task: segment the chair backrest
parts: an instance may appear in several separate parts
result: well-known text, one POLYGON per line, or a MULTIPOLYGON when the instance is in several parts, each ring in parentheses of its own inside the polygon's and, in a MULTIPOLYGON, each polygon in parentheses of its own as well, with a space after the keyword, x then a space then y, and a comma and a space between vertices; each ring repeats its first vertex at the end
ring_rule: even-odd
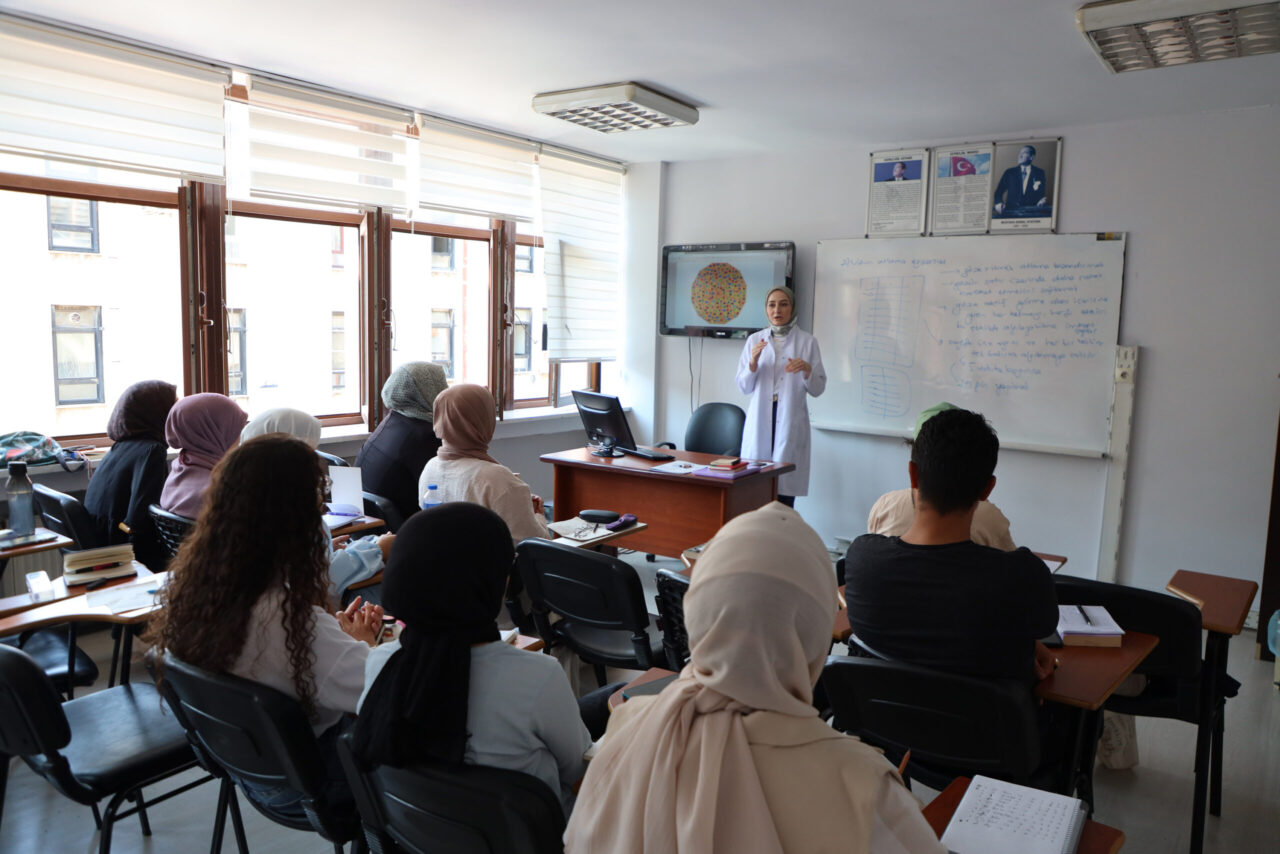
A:
POLYGON ((909 748, 911 752, 910 774, 934 788, 943 788, 951 778, 979 774, 1025 783, 1040 763, 1039 732, 1031 687, 1021 681, 986 679, 943 672, 896 661, 831 655, 820 678, 834 714, 834 726, 884 750, 895 764, 909 748))
POLYGON ((398 531, 404 520, 399 510, 391 500, 383 496, 366 491, 362 493, 365 514, 373 517, 382 519, 390 532, 394 533, 398 531))
POLYGON ((72 539, 77 550, 97 547, 103 545, 95 529, 92 518, 78 499, 39 483, 34 483, 33 487, 36 504, 47 528, 72 539))
POLYGON ((345 467, 349 467, 350 463, 343 458, 339 456, 316 450, 316 454, 324 460, 330 465, 345 467))
POLYGON ((194 520, 178 515, 166 510, 157 504, 152 504, 147 508, 157 532, 160 541, 168 553, 169 558, 174 558, 182 542, 194 524, 194 520))
POLYGON ((61 699, 49 678, 34 660, 18 648, 0 644, 0 756, 46 756, 52 761, 71 738, 70 728, 61 704, 61 699))
POLYGON ((1186 680, 1198 680, 1202 664, 1201 612, 1194 604, 1168 594, 1088 579, 1055 575, 1054 582, 1058 603, 1065 605, 1103 605, 1123 629, 1159 636, 1159 643, 1134 671, 1153 677, 1173 677, 1186 680))
POLYGON ((659 569, 656 573, 656 593, 655 598, 659 623, 663 638, 663 646, 669 668, 676 671, 681 670, 690 657, 689 642, 684 620, 683 600, 690 583, 688 576, 666 569, 659 569))
POLYGON ((373 849, 411 854, 487 854, 548 854, 561 852, 565 819, 557 795, 540 779, 518 771, 473 765, 426 764, 402 769, 385 766, 369 767, 352 752, 350 734, 339 738, 339 753, 373 849))
POLYGON ((692 413, 686 429, 685 450, 702 453, 736 456, 740 453, 746 415, 742 409, 734 404, 722 402, 712 402, 701 405, 692 413))
POLYGON ((162 689, 180 723, 196 736, 199 756, 212 760, 236 777, 269 786, 286 786, 303 793, 302 805, 310 821, 309 826, 327 839, 344 841, 353 835, 349 823, 331 812, 320 784, 325 778, 324 764, 311 726, 300 704, 292 698, 260 683, 227 674, 211 672, 184 662, 166 651, 160 676, 162 689))
POLYGON ((551 611, 577 623, 602 629, 630 631, 638 660, 648 668, 651 656, 647 632, 649 621, 642 585, 633 567, 618 559, 599 553, 538 538, 527 538, 517 545, 517 568, 532 602, 535 624, 545 641, 553 637, 549 618, 551 611))

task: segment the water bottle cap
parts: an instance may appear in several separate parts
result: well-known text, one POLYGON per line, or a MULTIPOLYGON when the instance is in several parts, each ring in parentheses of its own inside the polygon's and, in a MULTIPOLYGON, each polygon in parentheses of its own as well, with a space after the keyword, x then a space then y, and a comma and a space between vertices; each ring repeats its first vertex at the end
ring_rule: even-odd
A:
POLYGON ((8 473, 10 477, 17 476, 25 476, 27 472, 27 463, 24 461, 12 461, 8 463, 8 473))
POLYGON ((427 490, 437 490, 439 487, 435 484, 429 484, 427 488, 429 489, 427 490))

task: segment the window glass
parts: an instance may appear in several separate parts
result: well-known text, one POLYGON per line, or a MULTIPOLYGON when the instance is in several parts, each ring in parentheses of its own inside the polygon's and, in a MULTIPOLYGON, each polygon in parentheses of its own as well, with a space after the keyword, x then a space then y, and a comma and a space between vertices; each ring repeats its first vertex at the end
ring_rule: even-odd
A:
POLYGON ((548 399, 550 387, 550 369, 545 348, 546 288, 543 273, 543 252, 541 248, 516 245, 514 299, 517 306, 513 336, 515 340, 514 395, 515 400, 548 399), (536 328, 532 323, 534 317, 540 319, 536 328), (522 254, 527 261, 522 264, 522 254))
POLYGON ((488 368, 490 349, 489 316, 489 245, 487 241, 396 232, 392 235, 391 258, 391 304, 393 315, 392 368, 410 361, 433 361, 441 363, 451 381, 489 385, 488 368), (453 265, 449 270, 435 265, 442 239, 449 243, 453 265))
POLYGON ((234 237, 236 252, 227 262, 226 305, 236 307, 228 310, 228 387, 250 414, 281 406, 297 408, 319 416, 359 411, 358 383, 339 382, 335 372, 359 365, 358 338, 335 331, 336 316, 357 317, 359 288, 359 264, 334 262, 358 244, 357 228, 233 215, 227 217, 227 232, 234 237))
POLYGON ((97 202, 90 200, 54 197, 47 197, 49 238, 49 249, 56 251, 98 252, 97 214, 97 202))
POLYGON ((345 312, 335 311, 332 315, 332 377, 333 389, 338 390, 345 388, 346 382, 346 349, 345 312))
POLYGON ((0 233, 4 234, 5 273, 0 278, 7 332, 0 339, 0 362, 10 367, 4 378, 5 420, 14 429, 32 430, 55 436, 103 433, 112 408, 123 390, 138 380, 160 379, 182 387, 183 366, 178 218, 174 209, 101 201, 94 204, 99 230, 100 253, 50 250, 48 216, 59 205, 43 194, 0 190, 0 233))
POLYGON ((514 372, 528 372, 531 368, 531 348, 532 336, 531 332, 532 314, 531 308, 515 308, 514 313, 513 344, 514 372))

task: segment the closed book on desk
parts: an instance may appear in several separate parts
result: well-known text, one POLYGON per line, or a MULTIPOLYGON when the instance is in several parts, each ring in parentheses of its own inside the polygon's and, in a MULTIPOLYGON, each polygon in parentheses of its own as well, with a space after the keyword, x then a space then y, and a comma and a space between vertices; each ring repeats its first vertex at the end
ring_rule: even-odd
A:
POLYGON ((1076 851, 1087 816, 1085 805, 1078 799, 978 775, 974 776, 940 841, 956 854, 1072 854, 1076 851))
POLYGON ((722 479, 734 479, 759 472, 763 466, 754 464, 749 464, 735 469, 720 469, 709 466, 705 468, 692 473, 693 476, 697 476, 710 477, 722 479))
POLYGON ((1097 605, 1078 606, 1074 605, 1059 605, 1059 619, 1057 630, 1065 646, 1118 647, 1122 645, 1124 632, 1103 606, 1097 605))
POLYGON ((130 576, 136 574, 136 569, 133 564, 134 556, 132 545, 127 543, 66 553, 64 560, 64 581, 69 586, 84 584, 97 580, 130 576))

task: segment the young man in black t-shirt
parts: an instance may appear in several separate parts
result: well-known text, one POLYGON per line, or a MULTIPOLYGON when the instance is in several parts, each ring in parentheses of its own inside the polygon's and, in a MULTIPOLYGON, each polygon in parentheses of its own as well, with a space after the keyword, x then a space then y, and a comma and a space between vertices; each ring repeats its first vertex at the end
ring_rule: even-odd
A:
POLYGON ((883 656, 952 672, 981 676, 1038 680, 1053 670, 1053 655, 1036 639, 1053 634, 1057 621, 1057 606, 1051 575, 1043 562, 1025 547, 1009 552, 973 544, 969 535, 976 506, 994 489, 998 442, 994 432, 981 414, 953 408, 933 416, 920 427, 913 445, 908 474, 916 496, 913 524, 900 538, 867 534, 852 542, 846 558, 846 595, 850 623, 860 642, 883 656))

